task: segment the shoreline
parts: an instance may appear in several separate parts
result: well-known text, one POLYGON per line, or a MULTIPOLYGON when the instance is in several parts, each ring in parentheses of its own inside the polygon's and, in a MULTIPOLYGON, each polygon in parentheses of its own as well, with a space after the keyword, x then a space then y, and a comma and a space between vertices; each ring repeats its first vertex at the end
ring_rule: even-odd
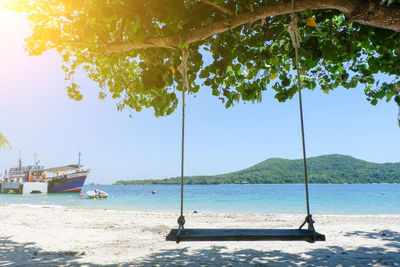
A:
MULTIPOLYGON (((215 266, 228 265, 234 266, 270 264, 274 266, 300 265, 315 266, 357 265, 391 266, 400 262, 400 215, 313 215, 316 231, 326 235, 327 241, 311 244, 303 241, 291 242, 274 241, 270 242, 183 242, 178 244, 164 240, 170 229, 177 227, 178 212, 159 212, 103 209, 22 207, 9 206, 0 208, 0 233, 2 245, 0 264, 5 265, 53 266, 59 265, 134 266, 168 266, 191 265, 215 266)), ((304 220, 304 215, 280 214, 282 215, 217 213, 185 213, 186 228, 269 228, 274 229, 297 228, 304 220)))
MULTIPOLYGON (((29 204, 23 203, 21 204, 11 203, 1 207, 9 207, 34 208, 60 209, 83 210, 88 210, 123 211, 129 212, 148 213, 157 213, 176 214, 180 213, 178 209, 174 210, 143 210, 132 208, 98 207, 100 206, 67 206, 55 204, 29 204)), ((264 216, 277 216, 281 215, 286 216, 306 216, 306 213, 272 213, 250 212, 225 212, 211 211, 191 210, 189 211, 185 211, 185 214, 189 214, 228 215, 253 216, 251 215, 264 216)), ((400 214, 356 214, 352 213, 346 214, 326 214, 314 213, 310 212, 314 216, 322 216, 327 217, 331 216, 344 217, 400 217, 400 214)))
MULTIPOLYGON (((178 214, 180 210, 150 210, 130 208, 101 207, 97 206, 70 206, 54 204, 31 204, 23 203, 19 204, 13 203, 8 204, 4 202, 0 208, 4 207, 29 208, 43 208, 52 209, 91 210, 95 210, 124 211, 128 212, 149 213, 157 213, 178 214)), ((211 211, 192 210, 184 212, 187 214, 191 214, 226 215, 234 215, 249 216, 253 215, 262 216, 277 216, 281 215, 286 216, 306 216, 306 213, 272 213, 250 212, 225 212, 211 211)), ((400 217, 400 214, 356 214, 352 213, 346 214, 326 214, 314 213, 310 212, 314 216, 322 216, 327 217, 331 216, 344 217, 400 217)))

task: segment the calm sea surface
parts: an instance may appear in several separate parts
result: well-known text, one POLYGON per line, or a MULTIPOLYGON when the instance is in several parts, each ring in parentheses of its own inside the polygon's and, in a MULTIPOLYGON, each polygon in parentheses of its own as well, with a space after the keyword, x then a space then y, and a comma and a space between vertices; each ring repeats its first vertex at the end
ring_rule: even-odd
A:
MULTIPOLYGON (((208 211, 215 212, 238 213, 293 214, 305 214, 305 200, 304 185, 187 185, 184 189, 184 210, 190 212, 196 211, 201 212, 208 211)), ((18 205, 59 206, 81 208, 93 208, 124 209, 144 211, 179 211, 180 197, 180 185, 156 185, 134 186, 110 185, 98 185, 94 186, 88 185, 83 188, 83 194, 88 190, 99 189, 108 192, 110 196, 106 199, 93 200, 74 194, 22 195, 12 195, 0 194, 0 205, 18 205), (156 190, 157 194, 153 195, 151 190, 156 190)), ((348 214, 361 215, 365 214, 400 215, 400 184, 346 184, 342 185, 309 185, 311 214, 336 215, 348 214)))

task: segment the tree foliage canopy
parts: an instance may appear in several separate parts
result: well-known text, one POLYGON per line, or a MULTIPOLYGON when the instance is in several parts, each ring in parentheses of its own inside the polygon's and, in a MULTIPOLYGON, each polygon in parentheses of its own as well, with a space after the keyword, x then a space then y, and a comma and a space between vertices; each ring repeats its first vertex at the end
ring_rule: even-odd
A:
MULTIPOLYGON (((119 100, 118 109, 128 107, 140 112, 144 108, 154 108, 156 116, 170 115, 178 104, 177 91, 182 90, 182 78, 177 70, 181 61, 182 49, 188 49, 190 53, 187 68, 191 93, 197 93, 200 87, 199 80, 228 107, 239 101, 260 101, 263 90, 272 89, 276 91, 275 98, 281 102, 291 98, 297 91, 293 69, 294 51, 287 29, 291 20, 291 1, 284 0, 54 0, 14 0, 7 5, 11 8, 27 14, 34 33, 26 39, 26 48, 31 55, 39 55, 50 49, 56 49, 63 59, 63 69, 71 83, 67 89, 70 97, 79 101, 82 97, 78 84, 73 79, 75 72, 81 68, 87 73, 89 78, 97 82, 101 90, 98 95, 101 99, 109 95, 119 100), (208 53, 212 56, 212 62, 205 62, 203 56, 208 53)), ((300 32, 303 41, 300 50, 301 80, 303 88, 313 89, 319 88, 326 93, 339 87, 353 88, 360 84, 365 85, 366 98, 374 105, 382 98, 389 102, 394 96, 400 107, 400 39, 400 5, 394 1, 383 2, 379 0, 330 0, 324 1, 296 0, 295 4, 300 32), (382 82, 376 77, 380 72, 391 82, 382 82)))

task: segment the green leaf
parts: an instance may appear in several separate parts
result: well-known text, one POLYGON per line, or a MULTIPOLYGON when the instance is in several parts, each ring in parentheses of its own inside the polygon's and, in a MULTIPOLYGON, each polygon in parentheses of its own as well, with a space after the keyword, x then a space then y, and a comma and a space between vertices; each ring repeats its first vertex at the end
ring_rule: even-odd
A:
POLYGON ((2 133, 0 133, 0 150, 6 148, 8 146, 11 150, 11 146, 7 139, 6 139, 2 133))
POLYGON ((62 64, 62 68, 64 72, 69 72, 69 68, 63 65, 62 64))
POLYGON ((181 49, 188 49, 189 48, 189 44, 186 40, 186 42, 179 44, 178 48, 179 47, 181 49))
POLYGON ((400 95, 396 95, 394 98, 394 100, 398 105, 400 108, 400 95))
POLYGON ((217 96, 219 96, 219 90, 215 88, 213 88, 212 91, 212 95, 217 96))
POLYGON ((291 80, 285 77, 282 81, 282 86, 286 87, 290 85, 291 81, 291 80))

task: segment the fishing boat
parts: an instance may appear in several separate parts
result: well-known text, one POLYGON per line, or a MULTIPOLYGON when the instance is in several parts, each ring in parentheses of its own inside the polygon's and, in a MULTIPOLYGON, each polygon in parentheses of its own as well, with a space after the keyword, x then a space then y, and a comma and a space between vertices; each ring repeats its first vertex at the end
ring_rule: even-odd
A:
POLYGON ((39 165, 39 160, 35 160, 36 165, 26 166, 22 166, 22 161, 20 158, 18 167, 14 168, 10 168, 9 172, 6 171, 2 185, 1 193, 15 192, 20 193, 38 193, 39 191, 42 193, 54 193, 81 192, 87 176, 90 170, 81 169, 80 159, 82 154, 80 152, 79 155, 78 164, 75 164, 45 169, 44 166, 39 165))
POLYGON ((1 189, 1 193, 12 194, 23 194, 30 193, 34 192, 47 193, 48 184, 45 180, 41 178, 39 174, 44 170, 44 167, 37 164, 28 166, 22 166, 22 161, 20 158, 18 167, 10 168, 8 173, 6 169, 4 176, 3 181, 0 185, 1 189))
POLYGON ((48 193, 60 193, 73 192, 80 193, 87 177, 89 170, 82 170, 79 165, 69 165, 67 166, 57 167, 44 170, 48 173, 52 173, 54 175, 47 176, 46 180, 48 183, 48 193))

